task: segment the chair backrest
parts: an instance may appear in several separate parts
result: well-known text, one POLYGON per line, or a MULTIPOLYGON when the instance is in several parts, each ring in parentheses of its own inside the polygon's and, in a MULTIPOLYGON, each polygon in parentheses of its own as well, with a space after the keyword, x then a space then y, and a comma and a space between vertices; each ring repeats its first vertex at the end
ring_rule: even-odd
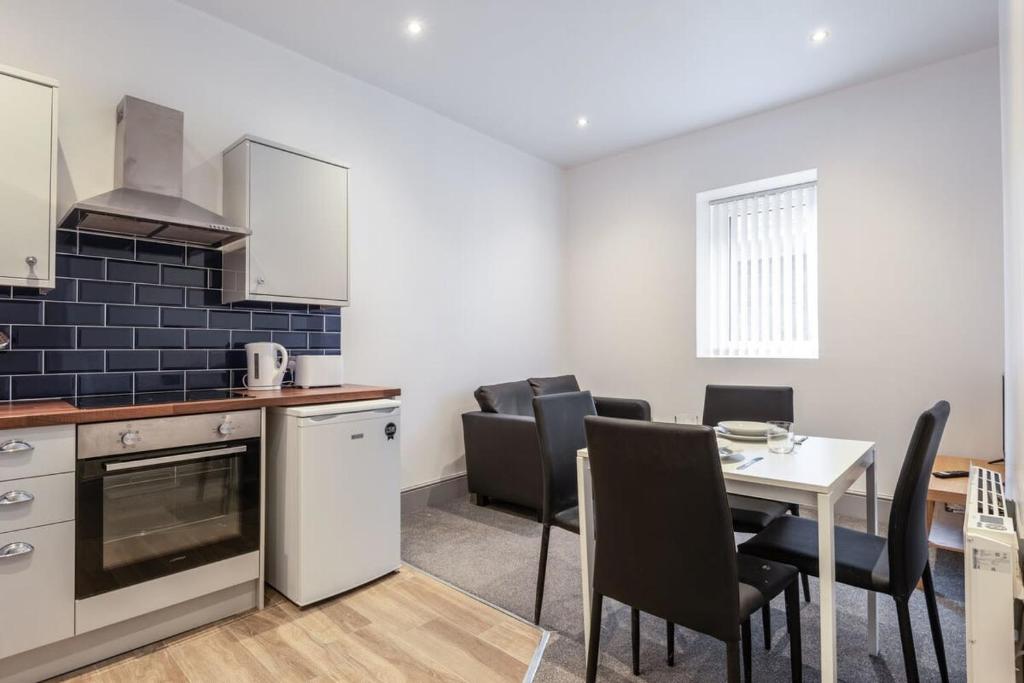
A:
POLYGON ((533 399, 533 409, 536 417, 541 456, 543 493, 543 522, 548 522, 555 513, 577 505, 576 459, 578 450, 586 446, 584 417, 596 415, 594 401, 589 391, 538 396, 533 399))
POLYGON ((926 524, 926 499, 931 473, 950 410, 950 404, 945 401, 940 401, 919 416, 898 479, 891 507, 888 528, 888 550, 891 588, 895 596, 904 598, 910 595, 921 577, 928 558, 928 534, 926 524))
POLYGON ((573 374, 558 376, 534 378, 529 378, 527 381, 532 389, 533 395, 538 396, 560 393, 579 392, 580 388, 577 379, 573 374))
POLYGON ((533 392, 530 385, 526 380, 481 386, 474 392, 474 396, 483 412, 529 416, 533 417, 533 409, 532 404, 533 392))
POLYGON ((594 587, 597 592, 659 617, 729 642, 739 639, 739 602, 735 543, 716 438, 709 427, 646 422, 602 417, 587 417, 586 427, 593 486, 596 539, 594 565, 594 587))
POLYGON ((793 403, 793 391, 792 387, 772 386, 707 385, 706 389, 702 423, 708 426, 716 426, 720 421, 735 420, 757 421, 780 420, 792 422, 794 418, 793 403))

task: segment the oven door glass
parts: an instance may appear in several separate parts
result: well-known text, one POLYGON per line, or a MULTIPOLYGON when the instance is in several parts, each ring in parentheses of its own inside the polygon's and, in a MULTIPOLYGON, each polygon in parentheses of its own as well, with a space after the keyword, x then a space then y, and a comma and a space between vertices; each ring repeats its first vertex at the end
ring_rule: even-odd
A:
POLYGON ((259 507, 259 449, 257 441, 224 443, 205 449, 179 449, 81 461, 79 465, 79 511, 76 596, 82 598, 258 549, 259 507))

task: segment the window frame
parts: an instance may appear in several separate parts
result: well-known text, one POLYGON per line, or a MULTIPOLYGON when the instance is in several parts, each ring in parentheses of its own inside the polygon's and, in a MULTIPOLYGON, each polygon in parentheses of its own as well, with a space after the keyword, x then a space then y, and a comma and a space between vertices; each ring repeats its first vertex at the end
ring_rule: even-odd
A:
POLYGON ((814 184, 816 195, 819 189, 817 168, 757 180, 701 192, 696 194, 696 318, 696 358, 723 359, 728 358, 778 360, 817 360, 820 356, 820 290, 818 236, 818 207, 816 201, 815 212, 815 235, 812 243, 815 248, 814 273, 815 289, 811 295, 814 299, 807 312, 812 308, 815 327, 812 341, 802 342, 786 342, 780 351, 773 353, 720 353, 711 348, 710 333, 710 309, 713 304, 709 299, 707 278, 712 238, 711 213, 712 204, 746 195, 764 193, 799 185, 814 184))

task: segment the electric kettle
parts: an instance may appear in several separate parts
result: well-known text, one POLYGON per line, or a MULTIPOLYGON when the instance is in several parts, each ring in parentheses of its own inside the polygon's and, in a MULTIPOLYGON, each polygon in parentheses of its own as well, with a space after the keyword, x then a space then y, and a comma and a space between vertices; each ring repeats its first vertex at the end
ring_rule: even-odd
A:
POLYGON ((244 385, 251 390, 271 390, 280 389, 288 363, 289 356, 287 350, 281 344, 270 342, 246 343, 245 348, 247 355, 247 374, 243 380, 244 385))

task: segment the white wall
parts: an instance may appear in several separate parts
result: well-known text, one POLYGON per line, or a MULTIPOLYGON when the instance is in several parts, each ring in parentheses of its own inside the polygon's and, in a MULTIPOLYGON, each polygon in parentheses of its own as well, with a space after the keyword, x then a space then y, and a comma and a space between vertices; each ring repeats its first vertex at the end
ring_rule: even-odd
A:
POLYGON ((603 394, 649 397, 657 417, 701 413, 705 383, 789 384, 795 387, 797 431, 877 441, 880 493, 891 494, 916 416, 940 397, 952 402, 952 414, 941 450, 994 459, 1001 452, 1000 387, 1003 358, 1002 257, 998 55, 987 50, 690 134, 573 169, 568 173, 567 308, 569 315, 569 356, 584 385, 603 394), (819 169, 820 357, 819 361, 695 359, 695 193, 808 168, 819 169))
MULTIPOLYGON (((1000 52, 1003 148, 1004 256, 1005 338, 1007 454, 1007 474, 1017 501, 1021 501, 1024 494, 1024 3, 1011 0, 1002 0, 1000 19, 1000 52)), ((1019 520, 1024 518, 1024 504, 1017 508, 1019 520)))
POLYGON ((460 411, 476 406, 471 393, 478 384, 553 372, 561 368, 560 278, 562 251, 562 171, 429 111, 176 3, 158 0, 68 2, 63 0, 0 3, 0 62, 60 79, 60 207, 112 188, 114 107, 126 92, 185 111, 185 195, 216 211, 220 205, 220 151, 245 131, 351 163, 352 306, 343 315, 343 349, 349 381, 401 386, 403 393, 403 485, 415 485, 463 471, 460 411))

